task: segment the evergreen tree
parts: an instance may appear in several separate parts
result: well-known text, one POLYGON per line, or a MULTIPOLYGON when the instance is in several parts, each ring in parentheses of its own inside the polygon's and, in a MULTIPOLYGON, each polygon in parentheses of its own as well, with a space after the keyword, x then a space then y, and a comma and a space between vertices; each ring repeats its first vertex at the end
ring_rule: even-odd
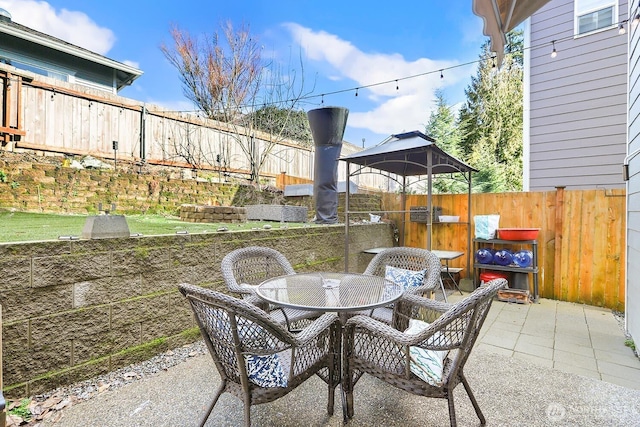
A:
POLYGON ((496 67, 490 55, 488 41, 483 45, 480 57, 484 59, 480 62, 476 76, 472 77, 472 82, 465 92, 467 99, 460 112, 459 121, 459 128, 461 139, 459 147, 462 159, 480 171, 473 176, 474 192, 491 192, 520 191, 522 187, 522 161, 523 91, 523 65, 522 56, 523 42, 522 31, 513 31, 508 33, 504 60, 501 68, 496 67))
MULTIPOLYGON (((456 115, 451 106, 448 105, 441 90, 435 91, 436 101, 436 109, 431 112, 428 123, 425 127, 425 133, 435 139, 437 146, 449 154, 457 158, 459 157, 460 133, 458 128, 456 115)), ((468 191, 468 184, 460 180, 458 176, 452 176, 434 175, 432 189, 434 193, 464 193, 468 191)))

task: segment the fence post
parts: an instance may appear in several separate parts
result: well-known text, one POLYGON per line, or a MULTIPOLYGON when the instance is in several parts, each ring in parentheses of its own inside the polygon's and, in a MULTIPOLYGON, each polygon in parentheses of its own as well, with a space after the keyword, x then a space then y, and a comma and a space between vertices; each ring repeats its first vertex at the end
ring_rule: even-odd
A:
POLYGON ((555 216, 555 226, 554 249, 554 286, 553 293, 554 299, 559 300, 561 299, 561 287, 562 271, 561 266, 563 233, 562 235, 563 226, 564 188, 564 186, 558 186, 556 189, 555 216))

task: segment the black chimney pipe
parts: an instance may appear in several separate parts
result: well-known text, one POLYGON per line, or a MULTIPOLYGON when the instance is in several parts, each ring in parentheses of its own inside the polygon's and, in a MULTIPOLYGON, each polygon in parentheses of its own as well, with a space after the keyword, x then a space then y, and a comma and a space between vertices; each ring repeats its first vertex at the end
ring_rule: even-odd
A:
POLYGON ((342 141, 348 116, 348 109, 341 107, 326 107, 308 111, 307 114, 315 147, 314 176, 314 193, 316 209, 316 223, 325 224, 338 223, 337 209, 338 203, 337 181, 338 175, 338 160, 342 146, 342 141))

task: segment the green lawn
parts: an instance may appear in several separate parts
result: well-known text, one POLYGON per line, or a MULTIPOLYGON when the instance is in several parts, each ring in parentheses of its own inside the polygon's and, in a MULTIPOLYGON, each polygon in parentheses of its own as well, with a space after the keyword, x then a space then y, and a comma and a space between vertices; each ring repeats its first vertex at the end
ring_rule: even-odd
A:
MULTIPOLYGON (((81 237, 87 215, 65 215, 13 212, 0 212, 0 242, 55 240, 62 236, 72 236, 81 237)), ((262 228, 267 224, 275 229, 285 226, 290 228, 303 227, 304 223, 289 223, 283 224, 276 222, 248 222, 239 224, 217 223, 194 223, 182 222, 176 217, 169 217, 158 215, 127 215, 126 218, 131 234, 138 233, 144 235, 174 234, 179 231, 186 231, 190 233, 216 232, 221 227, 227 227, 230 231, 262 228)))

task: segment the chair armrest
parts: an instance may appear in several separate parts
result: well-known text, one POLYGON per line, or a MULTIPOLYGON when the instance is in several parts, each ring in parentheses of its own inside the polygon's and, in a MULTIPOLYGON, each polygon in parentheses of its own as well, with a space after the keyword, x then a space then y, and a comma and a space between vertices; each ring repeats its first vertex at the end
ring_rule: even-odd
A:
POLYGON ((294 340, 295 345, 300 346, 304 345, 316 338, 334 323, 339 322, 338 316, 334 313, 325 313, 314 321, 300 332, 294 336, 294 340))
POLYGON ((238 285, 238 287, 233 291, 244 295, 253 295, 255 294, 255 290, 257 286, 250 285, 248 284, 242 283, 238 285))
POLYGON ((396 303, 402 306, 410 306, 423 308, 440 313, 443 313, 450 309, 454 304, 439 301, 418 296, 420 295, 404 293, 396 303))
POLYGON ((426 298, 412 294, 405 294, 395 303, 393 314, 392 323, 397 329, 404 330, 408 325, 408 320, 413 318, 425 321, 431 323, 437 320, 440 316, 451 308, 453 304, 446 303, 426 298))
POLYGON ((402 345, 408 345, 412 344, 414 340, 412 340, 413 336, 400 331, 385 323, 379 321, 368 316, 362 315, 357 315, 350 318, 346 323, 346 335, 352 335, 356 326, 371 332, 376 335, 399 344, 402 345))
POLYGON ((268 311, 269 309, 270 304, 260 298, 255 294, 251 294, 243 298, 245 299, 243 300, 265 311, 268 311))
POLYGON ((399 330, 385 323, 378 321, 367 316, 359 315, 353 317, 346 322, 346 335, 353 336, 355 332, 355 328, 358 327, 365 330, 369 333, 385 340, 392 342, 398 346, 418 346, 426 349, 443 350, 442 345, 435 342, 443 339, 434 337, 438 333, 441 328, 437 325, 431 325, 416 334, 409 334, 399 330))

